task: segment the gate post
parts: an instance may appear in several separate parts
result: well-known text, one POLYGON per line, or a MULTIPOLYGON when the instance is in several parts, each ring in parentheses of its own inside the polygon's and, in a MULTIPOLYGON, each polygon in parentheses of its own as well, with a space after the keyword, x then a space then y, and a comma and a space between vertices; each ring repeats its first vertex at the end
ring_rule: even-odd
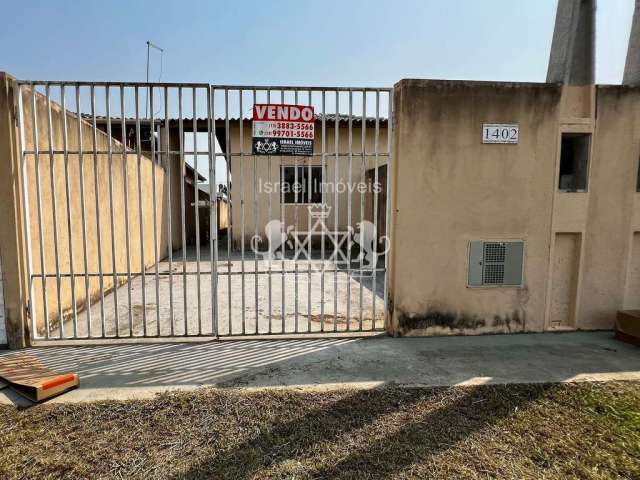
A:
POLYGON ((28 286, 25 261, 26 255, 24 236, 20 151, 17 132, 18 122, 17 108, 15 100, 18 87, 14 78, 5 72, 0 72, 0 226, 0 252, 1 272, 0 281, 3 285, 4 303, 0 297, 0 307, 4 306, 4 312, 0 311, 0 322, 3 315, 6 325, 7 342, 11 349, 24 348, 29 342, 27 314, 28 286))

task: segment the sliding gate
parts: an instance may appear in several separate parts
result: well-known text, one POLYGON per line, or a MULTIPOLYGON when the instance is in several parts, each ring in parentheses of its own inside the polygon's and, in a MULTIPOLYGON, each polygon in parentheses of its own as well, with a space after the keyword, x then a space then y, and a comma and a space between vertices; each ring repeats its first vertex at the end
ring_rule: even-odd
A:
POLYGON ((252 335, 374 331, 383 329, 387 321, 387 284, 391 142, 392 90, 384 88, 322 88, 130 83, 19 81, 16 100, 18 116, 29 289, 29 311, 33 340, 57 339, 252 335))

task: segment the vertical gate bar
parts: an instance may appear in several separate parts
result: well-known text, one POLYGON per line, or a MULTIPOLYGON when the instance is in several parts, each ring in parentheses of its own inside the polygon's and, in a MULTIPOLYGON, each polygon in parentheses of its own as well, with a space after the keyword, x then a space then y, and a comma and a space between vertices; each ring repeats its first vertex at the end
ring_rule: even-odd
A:
MULTIPOLYGON (((312 167, 313 157, 307 157, 305 161, 307 162, 307 201, 310 205, 307 205, 307 217, 308 221, 307 224, 309 235, 308 248, 309 255, 307 272, 308 270, 307 281, 307 332, 311 332, 311 283, 312 279, 311 268, 312 249, 313 251, 311 232, 312 227, 311 218, 309 207, 312 202, 312 167)), ((310 107, 312 104, 312 91, 308 90, 308 103, 310 107)))
MULTIPOLYGON (((298 156, 294 156, 294 231, 297 231, 298 225, 298 204, 300 200, 300 195, 298 177, 298 156)), ((295 280, 295 313, 294 311, 295 327, 294 332, 298 334, 298 319, 299 307, 298 303, 299 299, 298 294, 298 252, 299 247, 297 244, 294 252, 295 280)), ((294 95, 294 103, 298 105, 298 91, 296 88, 294 95)), ((282 197, 284 200, 284 192, 282 197)))
POLYGON ((93 158, 94 180, 95 207, 96 213, 96 231, 97 241, 98 263, 98 270, 100 294, 101 337, 104 338, 105 334, 104 290, 104 283, 102 263, 102 243, 101 238, 100 199, 98 181, 97 126, 95 107, 95 90, 94 85, 90 85, 92 128, 92 140, 93 158))
POLYGON ((243 92, 240 88, 238 91, 239 99, 239 157, 238 157, 240 172, 240 206, 241 216, 240 225, 241 233, 240 237, 241 249, 241 286, 242 328, 242 334, 244 335, 246 331, 245 319, 245 262, 244 264, 245 250, 244 238, 245 232, 245 210, 244 187, 244 152, 243 143, 244 139, 243 135, 242 102, 242 96, 243 92))
POLYGON ((385 267, 384 271, 385 275, 384 288, 384 326, 386 329, 389 324, 388 314, 389 280, 389 261, 390 253, 389 248, 393 248, 391 244, 390 229, 390 213, 391 199, 390 190, 392 170, 392 132, 393 110, 393 90, 387 90, 388 102, 387 125, 387 156, 386 179, 385 234, 386 237, 385 242, 385 267))
POLYGON ((143 210, 142 187, 142 170, 141 166, 142 162, 141 147, 140 115, 139 108, 139 88, 136 84, 134 92, 135 98, 135 117, 136 139, 137 173, 138 203, 139 229, 141 260, 141 277, 142 291, 141 289, 142 303, 143 336, 147 336, 146 301, 146 264, 144 244, 144 221, 143 210))
POLYGON ((200 252, 200 239, 199 216, 199 172, 198 168, 197 125, 197 91, 195 87, 192 90, 192 110, 193 114, 192 121, 192 129, 194 148, 193 147, 194 157, 194 183, 193 181, 194 189, 195 216, 196 252, 196 269, 197 273, 196 277, 197 291, 197 311, 198 335, 202 334, 201 300, 200 261, 201 257, 200 252))
POLYGON ((119 337, 118 287, 117 269, 115 251, 116 253, 115 242, 113 190, 113 159, 112 136, 112 130, 110 106, 110 86, 105 86, 106 103, 107 131, 109 175, 109 206, 110 216, 111 238, 112 271, 113 283, 114 306, 115 320, 115 325, 116 337, 119 337))
POLYGON ((152 85, 148 87, 149 93, 150 132, 150 143, 152 170, 152 192, 153 214, 154 253, 155 279, 156 318, 157 336, 161 335, 160 326, 159 274, 158 232, 157 229, 157 198, 156 175, 157 163, 155 143, 154 106, 154 88, 152 85))
POLYGON ((84 181, 84 162, 83 143, 82 120, 80 102, 80 85, 76 85, 75 88, 76 113, 77 117, 78 153, 80 184, 80 193, 81 215, 82 227, 83 249, 83 259, 85 287, 85 306, 87 321, 87 337, 91 338, 91 302, 89 288, 88 261, 87 230, 86 223, 84 181))
POLYGON ((231 312, 232 308, 231 299, 231 264, 231 242, 233 223, 233 210, 231 190, 230 175, 231 164, 230 147, 229 121, 228 96, 228 88, 224 88, 225 110, 225 150, 226 172, 227 197, 228 203, 228 213, 227 240, 227 270, 228 292, 228 334, 231 335, 232 331, 232 317, 231 312))
MULTIPOLYGON (((362 112, 361 135, 361 163, 360 182, 364 182, 366 178, 366 111, 367 95, 365 89, 362 92, 362 112)), ((360 262, 359 266, 360 270, 359 295, 359 331, 362 331, 363 327, 363 278, 364 258, 362 245, 361 245, 359 258, 360 262)), ((363 189, 360 189, 360 216, 361 234, 364 234, 363 224, 364 220, 364 194, 363 189)))
POLYGON ((171 161, 169 137, 169 132, 168 93, 168 87, 164 86, 164 102, 165 124, 165 155, 166 167, 165 174, 167 187, 166 196, 167 200, 166 204, 168 221, 167 222, 167 230, 169 278, 169 293, 170 313, 169 317, 170 323, 170 334, 174 337, 174 313, 173 290, 173 253, 172 230, 172 214, 171 191, 171 170, 171 161))
POLYGON ((210 87, 207 87, 208 144, 209 146, 209 192, 211 205, 209 210, 210 230, 209 238, 210 256, 210 277, 212 301, 211 315, 213 336, 218 337, 218 320, 217 279, 217 264, 218 242, 218 199, 216 173, 217 152, 216 147, 214 99, 215 94, 210 87))
POLYGON ((376 89, 375 124, 374 155, 374 184, 372 193, 373 197, 373 213, 374 235, 374 251, 373 255, 374 261, 372 279, 372 330, 376 330, 376 315, 377 277, 377 273, 379 237, 377 216, 378 212, 378 182, 379 178, 378 170, 379 150, 378 146, 379 134, 379 110, 380 92, 376 89))
POLYGON ((179 138, 180 160, 180 201, 182 256, 182 270, 183 292, 183 308, 184 336, 188 335, 187 295, 187 271, 186 252, 187 246, 186 242, 185 207, 185 183, 186 171, 184 155, 184 135, 183 112, 183 88, 181 85, 178 89, 178 116, 179 138))
POLYGON ((54 233, 54 250, 55 260, 56 282, 57 306, 57 310, 59 326, 59 338, 64 338, 64 320, 62 312, 61 291, 61 283, 59 249, 57 215, 57 198, 55 180, 55 156, 53 152, 54 145, 53 142, 53 132, 52 113, 50 95, 50 86, 46 84, 47 122, 47 137, 50 165, 50 184, 52 200, 53 227, 54 233))
MULTIPOLYGON (((271 283, 271 253, 267 258, 267 267, 268 271, 267 275, 268 287, 268 297, 269 319, 269 333, 271 333, 271 318, 272 306, 273 296, 272 298, 273 289, 272 291, 273 286, 271 283)), ((267 158, 267 180, 271 185, 271 154, 267 158)), ((269 206, 269 210, 268 217, 270 221, 273 218, 272 209, 271 191, 269 191, 269 198, 268 202, 269 206)), ((267 90, 267 103, 271 103, 271 90, 267 90)), ((258 333, 258 326, 256 323, 256 333, 258 333)))
MULTIPOLYGON (((337 188, 338 182, 339 150, 339 120, 340 116, 339 103, 339 91, 335 90, 335 97, 336 95, 334 134, 334 150, 335 155, 334 176, 334 234, 337 235, 338 229, 338 224, 339 208, 337 188)), ((338 265, 341 253, 342 252, 337 251, 340 244, 337 237, 335 237, 333 245, 334 250, 332 256, 334 263, 333 267, 334 271, 334 332, 337 332, 338 307, 337 296, 337 291, 338 265)))
MULTIPOLYGON (((254 288, 255 310, 255 333, 258 334, 259 303, 258 298, 258 262, 257 249, 254 248, 254 288)), ((254 239, 257 235, 258 225, 258 220, 257 179, 258 178, 257 171, 258 165, 257 160, 257 156, 253 155, 254 164, 253 167, 254 174, 253 178, 254 190, 253 206, 254 214, 254 239)), ((271 296, 270 292, 271 284, 270 271, 268 275, 269 285, 269 321, 268 332, 271 333, 271 296)), ((268 156, 269 180, 271 175, 270 171, 271 161, 271 156, 268 156)), ((253 104, 255 104, 256 93, 254 88, 252 92, 253 96, 253 104)), ((269 214, 271 209, 270 203, 271 201, 271 196, 269 193, 269 214)), ((243 114, 241 110, 240 117, 242 118, 243 114)), ((270 269, 270 258, 269 261, 269 271, 270 269)))
POLYGON ((28 178, 27 169, 27 155, 25 154, 26 146, 25 140, 24 113, 22 93, 23 89, 21 85, 17 86, 19 120, 18 125, 19 133, 18 137, 21 160, 21 170, 23 187, 22 196, 24 219, 24 230, 26 246, 28 289, 28 310, 31 314, 31 320, 32 338, 37 338, 37 321, 35 312, 33 307, 34 303, 33 298, 33 279, 32 275, 33 269, 31 246, 32 248, 31 235, 29 221, 30 217, 29 210, 28 178))
POLYGON ((66 205, 67 215, 67 226, 70 274, 73 323, 73 337, 78 338, 77 327, 77 310, 75 286, 75 276, 73 262, 73 243, 72 235, 70 183, 68 168, 69 159, 68 148, 68 127, 67 112, 65 94, 65 84, 61 84, 61 104, 63 124, 63 146, 64 164, 65 186, 66 205))
MULTIPOLYGON (((326 107, 325 102, 326 98, 326 94, 325 90, 322 90, 322 122, 321 126, 322 130, 321 146, 322 150, 321 161, 321 182, 320 186, 321 190, 321 199, 323 210, 326 202, 325 195, 325 190, 322 184, 325 182, 326 152, 326 136, 325 132, 326 126, 326 107)), ((321 316, 321 331, 324 332, 324 301, 325 269, 325 232, 323 228, 323 233, 321 237, 321 316)))
MULTIPOLYGON (((281 291, 281 295, 282 299, 281 304, 281 333, 285 333, 286 327, 285 315, 286 313, 285 278, 286 247, 286 241, 282 246, 282 261, 281 265, 282 273, 281 282, 282 280, 281 291)), ((283 200, 284 198, 282 193, 280 199, 280 211, 281 225, 285 226, 285 206, 283 200)), ((283 176, 282 167, 282 157, 280 157, 278 173, 279 175, 278 183, 280 191, 283 192, 282 185, 283 176)), ((280 100, 281 104, 284 104, 284 91, 280 90, 280 100)))
MULTIPOLYGON (((30 86, 32 95, 32 124, 33 148, 35 160, 36 199, 37 215, 38 222, 40 270, 42 274, 42 292, 45 334, 45 338, 49 340, 49 317, 47 289, 47 281, 45 261, 42 208, 41 193, 40 164, 39 133, 37 115, 36 86, 32 82, 30 86)), ((20 86, 19 91, 21 96, 22 90, 20 86)), ((18 114, 23 115, 22 110, 18 114)), ((23 171, 23 175, 26 175, 26 171, 23 171)), ((32 332, 36 333, 35 328, 32 332)))
POLYGON ((351 237, 352 231, 352 198, 353 194, 351 189, 352 185, 353 144, 353 135, 352 131, 353 123, 353 91, 349 88, 348 99, 348 172, 348 178, 347 215, 348 215, 347 224, 350 236, 347 251, 347 331, 351 330, 351 271, 351 253, 352 241, 351 237))
POLYGON ((121 117, 122 157, 124 201, 125 231, 125 243, 127 282, 128 308, 129 336, 133 336, 132 300, 131 281, 131 268, 129 218, 129 196, 128 191, 129 187, 128 174, 128 164, 127 143, 126 126, 125 111, 124 86, 120 84, 120 105, 121 117))

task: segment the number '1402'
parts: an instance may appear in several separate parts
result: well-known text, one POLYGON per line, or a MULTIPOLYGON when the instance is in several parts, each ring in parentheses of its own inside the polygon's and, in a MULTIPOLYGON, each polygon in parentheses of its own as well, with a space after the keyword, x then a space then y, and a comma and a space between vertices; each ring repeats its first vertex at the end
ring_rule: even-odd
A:
POLYGON ((516 124, 483 124, 482 143, 494 143, 517 144, 519 139, 519 126, 516 124))

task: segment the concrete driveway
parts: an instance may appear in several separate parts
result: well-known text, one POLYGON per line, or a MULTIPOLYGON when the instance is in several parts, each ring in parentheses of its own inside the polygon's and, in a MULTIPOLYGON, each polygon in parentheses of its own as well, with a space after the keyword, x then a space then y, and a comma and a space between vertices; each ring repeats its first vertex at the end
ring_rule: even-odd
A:
MULTIPOLYGON (((391 383, 428 386, 492 383, 562 382, 581 381, 640 380, 640 348, 616 341, 611 332, 576 332, 570 333, 526 334, 467 337, 393 338, 386 337, 273 340, 231 340, 203 343, 170 343, 58 347, 44 347, 26 350, 39 357, 55 369, 77 371, 81 378, 81 387, 53 400, 57 402, 109 399, 148 398, 158 392, 174 389, 192 389, 205 385, 223 387, 283 387, 336 388, 345 386, 370 387, 391 383)), ((5 388, 0 394, 0 402, 16 401, 15 395, 5 388)), ((13 354, 8 351, 0 351, 0 356, 13 354)))
MULTIPOLYGON (((144 286, 141 276, 133 277, 131 281, 106 294, 104 300, 104 318, 99 300, 93 303, 89 311, 79 311, 76 328, 78 337, 88 337, 89 325, 91 336, 99 337, 104 330, 106 336, 129 336, 130 330, 135 335, 172 335, 197 334, 212 335, 214 331, 214 299, 217 313, 217 331, 222 335, 249 333, 280 333, 333 331, 350 329, 381 330, 384 324, 384 271, 377 272, 374 286, 373 278, 350 275, 330 261, 321 261, 319 252, 314 252, 312 267, 307 267, 309 262, 286 260, 267 261, 254 258, 253 252, 246 250, 243 262, 240 252, 232 252, 228 261, 225 244, 221 243, 217 265, 218 281, 216 288, 212 289, 211 273, 212 267, 208 248, 202 247, 199 266, 201 274, 197 275, 198 265, 195 247, 174 251, 171 269, 167 258, 158 263, 158 293, 156 298, 155 266, 146 270, 144 286), (161 275, 171 271, 173 276, 161 275), (183 267, 187 273, 183 280, 183 267), (299 274, 293 273, 297 267, 299 274)), ((64 337, 72 336, 74 329, 72 319, 67 319, 64 326, 64 337)), ((59 336, 59 328, 53 327, 49 335, 54 338, 59 336)))

